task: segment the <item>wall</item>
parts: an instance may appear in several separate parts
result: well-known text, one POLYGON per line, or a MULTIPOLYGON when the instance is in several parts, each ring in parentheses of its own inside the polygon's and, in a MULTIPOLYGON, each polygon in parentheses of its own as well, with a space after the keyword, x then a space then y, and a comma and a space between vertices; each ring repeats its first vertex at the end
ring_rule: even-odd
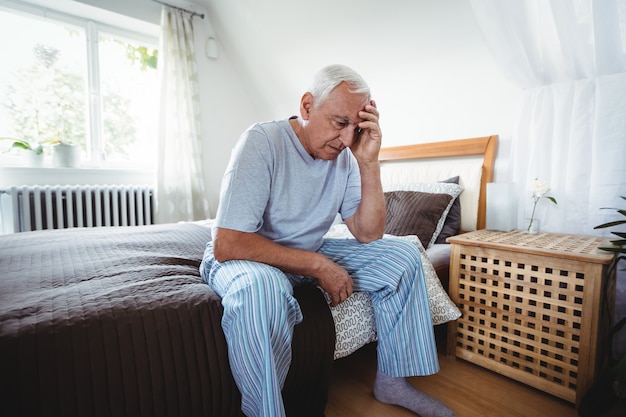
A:
MULTIPOLYGON (((297 113, 299 100, 313 74, 322 66, 332 63, 342 63, 352 66, 368 80, 380 110, 385 146, 500 134, 500 144, 495 175, 497 181, 507 181, 511 131, 515 122, 520 90, 502 76, 486 46, 468 0, 394 0, 387 2, 367 0, 319 0, 314 3, 283 0, 196 0, 192 1, 168 0, 172 4, 206 14, 204 19, 194 18, 202 113, 203 156, 212 215, 217 207, 221 178, 233 146, 242 131, 254 122, 290 116, 297 113), (216 37, 220 50, 219 59, 209 59, 204 52, 207 37, 216 37)), ((149 0, 27 0, 59 9, 88 13, 99 7, 100 18, 117 20, 130 24, 158 23, 161 5, 149 0)))
POLYGON ((248 122, 285 117, 297 113, 300 96, 317 69, 329 63, 342 63, 352 66, 368 80, 380 110, 385 146, 499 134, 501 142, 496 169, 496 180, 507 181, 510 138, 515 122, 521 91, 501 74, 487 48, 470 6, 469 0, 396 0, 388 2, 365 0, 320 0, 314 3, 283 0, 251 1, 199 0, 207 8, 225 51, 238 69, 255 97, 252 103, 258 110, 248 122))

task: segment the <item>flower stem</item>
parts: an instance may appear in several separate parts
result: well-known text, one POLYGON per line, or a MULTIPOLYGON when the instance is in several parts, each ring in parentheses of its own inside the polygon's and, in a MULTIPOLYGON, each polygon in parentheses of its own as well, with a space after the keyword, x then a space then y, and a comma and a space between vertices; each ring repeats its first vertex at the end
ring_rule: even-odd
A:
POLYGON ((527 232, 530 232, 532 229, 532 225, 534 220, 534 216, 537 203, 539 199, 535 198, 534 201, 533 209, 531 215, 531 216, 529 224, 527 228, 527 232))

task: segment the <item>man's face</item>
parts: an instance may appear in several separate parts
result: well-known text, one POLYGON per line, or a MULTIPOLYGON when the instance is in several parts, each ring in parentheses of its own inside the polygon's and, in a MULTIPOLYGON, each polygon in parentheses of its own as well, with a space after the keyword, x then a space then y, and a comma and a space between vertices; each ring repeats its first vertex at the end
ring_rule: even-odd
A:
POLYGON ((369 96, 365 94, 357 94, 348 92, 350 88, 346 83, 342 83, 333 90, 327 100, 322 103, 319 107, 315 108, 313 96, 305 97, 302 104, 305 112, 304 118, 308 120, 308 124, 305 135, 301 140, 307 152, 316 159, 333 160, 347 147, 351 146, 357 137, 356 132, 358 125, 362 120, 359 116, 359 111, 363 110, 369 101, 369 96))

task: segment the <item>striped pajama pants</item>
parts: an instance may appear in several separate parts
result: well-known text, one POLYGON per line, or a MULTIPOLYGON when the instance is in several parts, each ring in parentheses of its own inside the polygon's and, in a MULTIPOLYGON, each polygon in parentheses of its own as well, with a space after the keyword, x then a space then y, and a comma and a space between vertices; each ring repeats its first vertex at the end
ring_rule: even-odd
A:
MULTIPOLYGON (((293 296, 293 286, 314 281, 310 278, 295 276, 268 265, 247 261, 231 261, 220 263, 213 258, 213 245, 208 243, 200 269, 203 278, 222 299, 224 310, 222 325, 227 340, 231 370, 242 395, 242 409, 246 416, 284 416, 281 392, 290 364, 293 327, 303 320, 298 303, 293 296)), ((439 368, 429 305, 419 250, 411 243, 397 239, 381 239, 364 245, 352 239, 325 239, 320 252, 344 268, 352 277, 355 291, 370 293, 374 310, 378 336, 378 369, 389 376, 421 376, 435 374, 439 368)))

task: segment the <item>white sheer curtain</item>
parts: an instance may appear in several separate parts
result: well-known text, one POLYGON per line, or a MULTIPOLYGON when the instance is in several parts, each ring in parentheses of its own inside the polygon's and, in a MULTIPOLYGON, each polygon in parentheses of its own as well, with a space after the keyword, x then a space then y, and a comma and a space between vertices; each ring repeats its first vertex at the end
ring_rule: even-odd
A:
POLYGON ((204 177, 201 160, 202 151, 200 131, 200 118, 196 61, 195 60, 193 23, 191 14, 163 6, 161 18, 161 35, 158 66, 161 79, 161 98, 157 176, 157 207, 156 218, 158 223, 198 220, 208 218, 210 210, 205 190, 204 177))
POLYGON ((606 229, 593 231, 593 227, 615 217, 616 213, 600 207, 625 207, 619 196, 626 196, 626 0, 471 0, 472 7, 494 56, 507 74, 524 90, 518 121, 512 140, 512 181, 517 184, 519 200, 518 228, 523 228, 531 206, 530 192, 527 184, 536 177, 548 181, 553 189, 550 194, 558 200, 557 207, 544 198, 538 207, 542 230, 547 231, 601 235, 610 234, 606 229))

